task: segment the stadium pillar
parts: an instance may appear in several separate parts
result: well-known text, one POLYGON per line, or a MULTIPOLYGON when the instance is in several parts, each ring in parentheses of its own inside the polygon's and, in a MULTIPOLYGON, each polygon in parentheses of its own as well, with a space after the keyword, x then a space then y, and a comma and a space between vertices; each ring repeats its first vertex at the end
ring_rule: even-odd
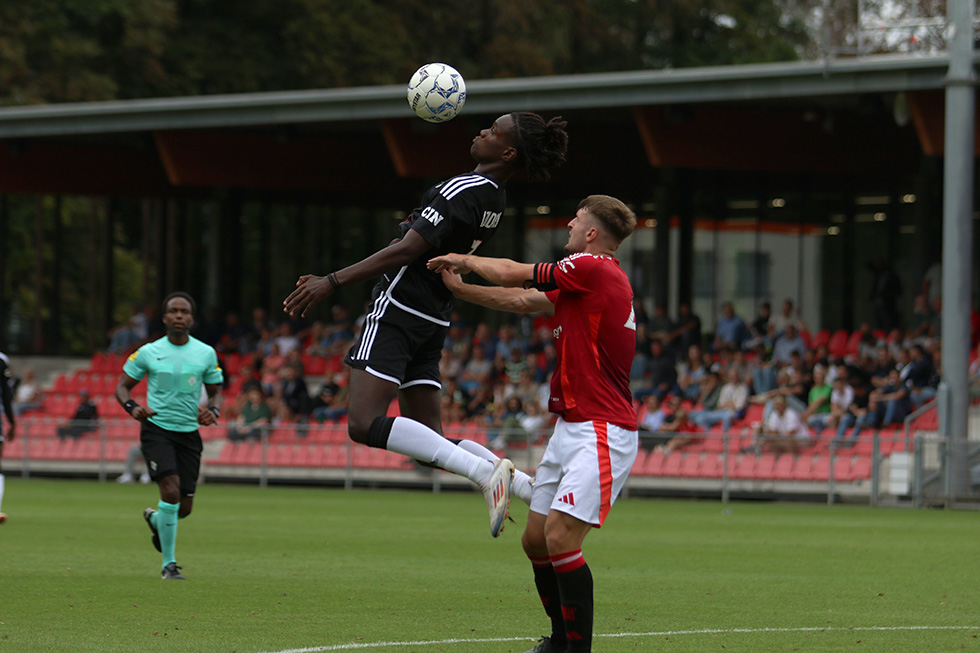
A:
POLYGON ((970 341, 971 265, 974 162, 974 124, 976 79, 973 68, 973 0, 951 0, 947 6, 947 20, 949 27, 949 70, 946 82, 943 225, 942 312, 941 329, 942 350, 941 359, 942 370, 938 406, 946 408, 946 415, 940 418, 940 435, 946 438, 946 495, 948 503, 969 496, 969 474, 967 454, 968 422, 968 373, 970 341))

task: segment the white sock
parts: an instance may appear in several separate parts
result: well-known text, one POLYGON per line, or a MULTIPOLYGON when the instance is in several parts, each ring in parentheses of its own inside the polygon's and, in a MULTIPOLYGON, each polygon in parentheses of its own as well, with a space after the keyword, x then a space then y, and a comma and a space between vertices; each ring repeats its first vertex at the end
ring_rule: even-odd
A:
POLYGON ((395 417, 388 439, 387 449, 422 461, 433 463, 446 470, 465 477, 478 484, 486 480, 493 471, 493 463, 461 448, 421 423, 405 417, 395 417))
POLYGON ((1 472, 0 475, 0 507, 2 507, 2 503, 4 492, 4 482, 5 478, 3 474, 1 472))
MULTIPOLYGON (((533 488, 532 478, 526 473, 515 468, 514 476, 511 485, 511 493, 529 505, 533 488)), ((482 458, 495 462, 499 459, 493 452, 484 446, 474 441, 466 440, 461 440, 458 444, 459 447, 482 458)))

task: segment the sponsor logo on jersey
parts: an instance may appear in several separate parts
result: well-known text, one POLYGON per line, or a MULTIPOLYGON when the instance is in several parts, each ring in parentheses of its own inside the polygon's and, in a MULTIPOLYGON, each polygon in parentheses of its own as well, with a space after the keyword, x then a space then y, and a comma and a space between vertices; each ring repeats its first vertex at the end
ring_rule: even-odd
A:
POLYGON ((431 207, 425 207, 420 216, 427 220, 435 226, 437 226, 444 218, 437 210, 430 206, 431 207))
POLYGON ((560 336, 562 332, 562 327, 560 324, 558 327, 553 330, 553 336, 555 340, 559 339, 560 336))
POLYGON ((484 211, 479 227, 483 228, 496 228, 502 215, 500 212, 484 211))
POLYGON ((624 325, 627 328, 636 331, 635 318, 635 308, 631 307, 630 315, 628 319, 624 325))

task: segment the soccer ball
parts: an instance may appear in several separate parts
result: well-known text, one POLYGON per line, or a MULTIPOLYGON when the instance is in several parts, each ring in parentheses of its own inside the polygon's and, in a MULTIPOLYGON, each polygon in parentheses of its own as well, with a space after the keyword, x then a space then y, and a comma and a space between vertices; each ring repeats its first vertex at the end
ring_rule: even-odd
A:
POLYGON ((417 116, 429 122, 438 123, 450 120, 456 116, 463 106, 466 96, 465 82, 460 73, 452 67, 443 63, 428 63, 419 68, 410 79, 407 89, 408 103, 417 116))

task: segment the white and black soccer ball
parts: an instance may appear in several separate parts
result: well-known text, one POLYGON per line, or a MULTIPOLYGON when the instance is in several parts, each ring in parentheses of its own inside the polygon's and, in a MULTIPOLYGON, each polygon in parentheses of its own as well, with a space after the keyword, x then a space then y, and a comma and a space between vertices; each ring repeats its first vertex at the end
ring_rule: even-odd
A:
POLYGON ((448 121, 455 117, 464 105, 466 97, 466 86, 462 76, 455 68, 443 63, 429 63, 420 67, 410 79, 407 90, 408 103, 417 116, 429 122, 438 123, 448 121))

